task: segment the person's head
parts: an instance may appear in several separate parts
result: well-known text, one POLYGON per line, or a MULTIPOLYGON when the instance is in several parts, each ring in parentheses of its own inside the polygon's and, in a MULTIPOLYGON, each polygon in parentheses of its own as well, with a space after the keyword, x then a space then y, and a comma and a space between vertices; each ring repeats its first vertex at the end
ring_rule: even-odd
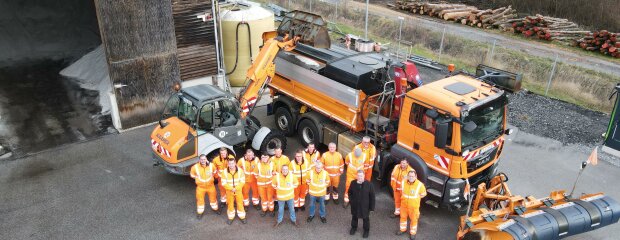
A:
POLYGON ((274 151, 274 153, 276 157, 280 157, 282 154, 282 148, 278 146, 277 146, 274 151))
POLYGON ((227 163, 227 165, 229 169, 229 171, 233 171, 236 170, 236 164, 234 160, 229 160, 227 163))
POLYGON ((401 159, 400 163, 400 167, 403 169, 406 169, 407 165, 408 167, 408 162, 406 158, 402 158, 404 159, 401 159))
POLYGON ((219 150, 220 157, 223 158, 227 158, 228 156, 228 151, 225 147, 221 147, 219 150))
POLYGON ((205 154, 201 154, 199 157, 199 161, 202 166, 203 164, 203 166, 208 164, 207 156, 205 154))
POLYGON ((328 148, 329 152, 335 153, 333 152, 335 152, 337 147, 335 143, 331 142, 328 144, 328 148))
POLYGON ((287 176, 289 172, 289 168, 288 165, 283 165, 281 168, 281 173, 285 176, 287 176))
POLYGON ((269 155, 266 153, 262 153, 261 156, 261 160, 263 163, 267 163, 269 160, 269 155))
POLYGON ((317 162, 315 165, 315 169, 317 173, 321 172, 323 168, 323 164, 321 162, 317 162))
POLYGON ((356 148, 355 147, 354 152, 355 157, 359 157, 357 158, 361 157, 363 152, 362 153, 362 149, 358 148, 356 148))
POLYGON ((370 137, 368 136, 364 136, 362 139, 362 144, 364 148, 365 148, 369 147, 370 143, 370 137))
POLYGON ((307 151, 312 154, 313 152, 314 154, 315 148, 315 144, 313 143, 309 143, 307 147, 307 151))
POLYGON ((303 150, 297 150, 295 153, 295 161, 299 163, 303 162, 303 150))
POLYGON ((252 149, 247 149, 245 155, 245 159, 248 160, 253 160, 255 157, 254 153, 252 149))
POLYGON ((409 182, 414 182, 417 178, 417 176, 415 170, 411 170, 410 172, 409 170, 407 177, 409 182))
POLYGON ((358 183, 360 183, 364 181, 365 177, 365 172, 362 170, 358 170, 357 172, 356 179, 358 183))

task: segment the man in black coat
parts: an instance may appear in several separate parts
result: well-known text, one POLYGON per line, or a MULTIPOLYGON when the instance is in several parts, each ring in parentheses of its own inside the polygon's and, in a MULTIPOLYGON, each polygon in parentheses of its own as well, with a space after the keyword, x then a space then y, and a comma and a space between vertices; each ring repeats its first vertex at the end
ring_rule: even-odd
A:
POLYGON ((374 211, 375 203, 375 196, 373 186, 371 182, 365 181, 365 174, 363 170, 358 170, 356 180, 351 181, 350 189, 348 190, 348 194, 350 198, 350 202, 352 218, 351 224, 350 235, 354 235, 357 229, 358 223, 358 219, 361 218, 363 219, 363 238, 367 238, 369 234, 370 223, 369 222, 369 212, 374 211))

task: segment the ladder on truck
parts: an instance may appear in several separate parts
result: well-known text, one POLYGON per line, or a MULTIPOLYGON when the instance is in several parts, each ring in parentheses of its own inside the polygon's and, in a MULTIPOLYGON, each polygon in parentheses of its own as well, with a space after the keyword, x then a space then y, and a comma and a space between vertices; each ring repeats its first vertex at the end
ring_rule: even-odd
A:
POLYGON ((394 94, 395 88, 394 81, 388 81, 384 83, 382 92, 373 96, 369 97, 370 98, 378 97, 377 101, 368 101, 368 116, 365 120, 365 134, 371 138, 375 145, 379 144, 379 140, 382 132, 385 133, 390 120, 389 116, 392 115, 394 99, 394 94), (387 117, 382 115, 382 111, 385 106, 390 106, 387 115, 387 117))

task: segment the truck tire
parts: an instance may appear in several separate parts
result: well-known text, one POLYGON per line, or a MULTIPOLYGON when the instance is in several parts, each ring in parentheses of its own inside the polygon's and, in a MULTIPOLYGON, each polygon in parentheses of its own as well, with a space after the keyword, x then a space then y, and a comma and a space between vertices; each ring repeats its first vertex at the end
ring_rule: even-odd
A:
POLYGON ((304 119, 299 123, 298 130, 298 134, 300 142, 306 148, 308 144, 313 143, 314 143, 316 147, 320 142, 318 138, 319 138, 319 134, 318 129, 314 122, 312 120, 308 119, 304 119))
POLYGON ((260 149, 261 153, 266 153, 270 155, 274 155, 275 153, 275 147, 280 146, 283 150, 286 149, 286 138, 284 135, 277 131, 270 131, 264 139, 262 143, 261 144, 260 149))
POLYGON ((286 107, 278 107, 275 112, 275 120, 277 129, 281 131, 284 135, 289 137, 294 135, 295 131, 295 125, 294 127, 295 122, 291 113, 286 107))

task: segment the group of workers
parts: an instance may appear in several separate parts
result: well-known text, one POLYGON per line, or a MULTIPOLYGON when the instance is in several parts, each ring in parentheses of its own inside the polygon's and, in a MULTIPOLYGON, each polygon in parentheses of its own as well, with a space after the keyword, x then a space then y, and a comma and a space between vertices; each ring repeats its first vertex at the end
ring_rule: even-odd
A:
MULTIPOLYGON (((362 137, 362 142, 354 147, 353 151, 344 157, 336 150, 336 144, 332 143, 328 144, 328 151, 321 154, 312 143, 304 150, 297 150, 292 161, 282 153, 282 148, 276 148, 273 157, 263 152, 257 158, 251 148, 245 151, 244 156, 237 160, 225 148, 221 148, 218 155, 210 162, 205 154, 199 156, 199 162, 192 166, 190 174, 196 183, 196 206, 197 218, 201 219, 205 210, 205 195, 208 195, 211 209, 217 214, 222 214, 217 200, 216 179, 220 195, 220 203, 227 206, 226 210, 229 226, 237 216, 243 224, 247 223, 245 208, 252 206, 261 212, 259 216, 263 217, 268 214, 275 216, 276 202, 278 207, 278 215, 274 227, 278 227, 282 223, 285 207, 287 206, 292 224, 299 226, 296 216, 297 210, 305 211, 306 197, 309 193, 309 215, 306 222, 311 222, 315 217, 315 210, 318 202, 320 222, 327 223, 325 205, 331 198, 335 204, 339 204, 338 188, 341 176, 347 165, 343 207, 346 208, 351 205, 352 218, 350 234, 356 234, 358 218, 363 218, 363 237, 367 239, 369 232, 369 212, 374 210, 374 190, 370 182, 377 150, 370 142, 370 137, 362 137)), ((425 186, 416 177, 415 172, 404 158, 394 169, 391 178, 391 185, 394 192, 395 206, 394 217, 400 216, 400 227, 398 235, 406 232, 408 219, 410 221, 410 239, 415 238, 419 213, 420 199, 426 195, 425 186)))

